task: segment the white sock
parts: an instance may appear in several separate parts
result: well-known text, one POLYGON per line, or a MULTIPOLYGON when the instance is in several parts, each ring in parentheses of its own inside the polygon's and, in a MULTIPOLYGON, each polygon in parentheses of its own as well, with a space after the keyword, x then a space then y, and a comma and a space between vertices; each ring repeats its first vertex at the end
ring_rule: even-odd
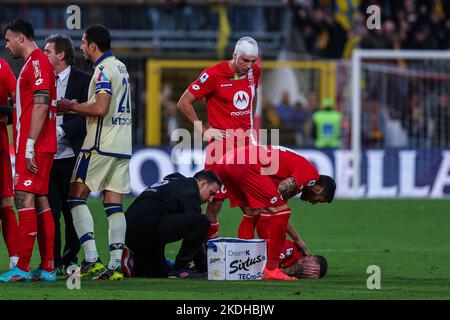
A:
POLYGON ((109 228, 108 232, 110 249, 110 261, 107 267, 112 270, 117 268, 121 262, 124 244, 125 240, 126 226, 126 221, 125 217, 123 213, 116 213, 108 217, 109 228))
POLYGON ((85 254, 85 258, 87 262, 93 262, 97 260, 98 254, 94 237, 94 223, 91 214, 87 205, 79 205, 71 209, 72 216, 75 229, 78 236, 83 247, 85 254))

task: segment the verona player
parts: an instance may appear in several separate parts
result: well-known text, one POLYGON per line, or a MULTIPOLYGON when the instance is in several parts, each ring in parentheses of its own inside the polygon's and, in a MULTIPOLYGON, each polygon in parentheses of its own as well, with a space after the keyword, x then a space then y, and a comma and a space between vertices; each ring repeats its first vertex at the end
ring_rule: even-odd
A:
POLYGON ((20 246, 19 259, 16 266, 11 270, 1 275, 0 280, 5 282, 27 280, 32 276, 34 280, 43 280, 52 282, 56 280, 54 269, 54 221, 47 197, 50 173, 56 148, 56 80, 53 67, 45 54, 37 46, 34 40, 34 31, 30 22, 22 19, 17 19, 6 26, 5 31, 6 48, 14 58, 22 58, 25 62, 17 81, 16 92, 16 101, 14 121, 14 139, 16 158, 14 184, 14 199, 19 218, 19 228, 20 246), (36 236, 38 240, 41 262, 39 268, 30 275, 30 262, 36 236))
MULTIPOLYGON (((243 37, 237 41, 232 59, 223 61, 204 70, 200 75, 186 90, 178 102, 178 108, 194 126, 198 130, 202 133, 203 139, 209 141, 206 153, 205 169, 214 170, 215 160, 219 160, 227 151, 237 147, 241 143, 247 144, 254 142, 250 131, 253 127, 253 118, 256 108, 256 96, 261 70, 257 62, 259 52, 257 43, 252 37, 243 37), (200 122, 193 107, 194 102, 206 98, 207 115, 209 128, 200 122), (230 130, 236 130, 241 129, 244 133, 243 138, 236 135, 231 134, 230 130)), ((226 197, 226 186, 224 186, 211 203, 207 205, 206 214, 211 222, 211 228, 208 237, 212 238, 217 236, 218 228, 217 216, 226 197)))
POLYGON ((12 108, 9 107, 8 98, 14 101, 16 86, 16 79, 8 63, 4 60, 0 58, 0 217, 3 235, 9 255, 10 259, 9 269, 11 269, 17 264, 18 258, 18 238, 19 234, 18 225, 12 203, 13 195, 13 191, 12 170, 9 149, 9 142, 7 128, 7 124, 12 122, 12 108))
POLYGON ((64 99, 58 102, 58 113, 75 112, 87 116, 87 133, 73 173, 68 200, 76 231, 84 250, 85 258, 81 266, 81 276, 95 275, 94 280, 123 280, 123 273, 120 266, 124 245, 126 229, 126 222, 122 207, 123 195, 130 192, 130 183, 129 162, 132 150, 132 122, 130 92, 130 79, 125 65, 115 57, 110 49, 111 39, 110 32, 102 25, 93 25, 84 32, 82 38, 81 49, 86 59, 94 63, 95 70, 90 84, 87 103, 80 104, 64 99), (108 218, 109 226, 109 239, 110 261, 106 268, 99 258, 94 237, 94 226, 92 216, 86 204, 86 200, 91 191, 101 191, 103 195, 104 210, 108 218))

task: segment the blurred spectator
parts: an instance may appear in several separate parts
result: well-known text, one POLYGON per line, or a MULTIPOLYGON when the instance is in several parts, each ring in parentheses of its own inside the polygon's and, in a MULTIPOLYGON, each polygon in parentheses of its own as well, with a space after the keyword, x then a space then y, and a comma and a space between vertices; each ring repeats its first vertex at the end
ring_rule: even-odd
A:
POLYGON ((362 132, 362 145, 365 147, 374 148, 383 147, 384 139, 385 126, 383 116, 381 112, 379 102, 374 100, 363 101, 362 118, 361 128, 362 132))
POLYGON ((292 121, 292 126, 295 133, 295 141, 297 146, 311 146, 311 136, 310 134, 312 126, 312 122, 311 115, 309 111, 301 102, 297 101, 294 106, 293 116, 292 121))
POLYGON ((434 130, 435 134, 433 139, 434 147, 441 148, 450 148, 450 101, 449 96, 447 92, 444 92, 439 95, 438 99, 438 103, 434 110, 435 110, 433 120, 434 118, 434 130))
POLYGON ((266 129, 279 129, 280 127, 280 119, 274 107, 270 102, 270 100, 267 95, 264 95, 262 105, 262 115, 263 127, 266 129))
POLYGON ((166 130, 167 138, 171 145, 178 143, 178 141, 171 141, 171 136, 173 132, 179 128, 179 121, 177 115, 177 110, 176 101, 171 99, 172 91, 171 87, 169 85, 165 85, 161 94, 161 103, 163 114, 167 121, 166 120, 167 125, 166 130))
POLYGON ((290 103, 290 97, 289 92, 285 91, 282 94, 282 95, 280 103, 276 106, 276 111, 278 115, 279 118, 284 126, 288 129, 292 129, 291 124, 290 126, 293 115, 293 108, 291 104, 290 103))
POLYGON ((427 135, 428 128, 427 123, 428 122, 424 112, 423 103, 420 99, 419 94, 413 93, 409 100, 408 104, 409 110, 406 111, 404 115, 404 123, 403 127, 407 130, 409 138, 409 148, 422 148, 426 147, 427 135))
POLYGON ((313 116, 313 120, 315 125, 316 135, 316 140, 315 144, 316 148, 337 148, 341 147, 340 132, 342 116, 340 112, 334 109, 334 103, 333 99, 328 98, 324 100, 323 105, 323 109, 316 112, 313 116))

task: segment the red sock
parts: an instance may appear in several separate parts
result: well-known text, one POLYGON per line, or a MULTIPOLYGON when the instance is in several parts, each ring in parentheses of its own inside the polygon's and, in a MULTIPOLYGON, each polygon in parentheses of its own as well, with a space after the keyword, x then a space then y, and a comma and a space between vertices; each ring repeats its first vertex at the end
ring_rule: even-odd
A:
POLYGON ((254 233, 255 227, 257 220, 257 216, 249 216, 245 214, 244 213, 238 229, 238 238, 245 239, 253 239, 254 237, 254 233))
POLYGON ((18 224, 13 207, 11 205, 6 207, 0 208, 0 218, 2 222, 2 227, 3 235, 7 248, 9 256, 10 257, 19 255, 19 248, 18 250, 19 243, 18 238, 19 240, 19 228, 18 224))
POLYGON ((262 239, 269 239, 270 221, 270 214, 268 213, 261 213, 257 222, 256 227, 257 233, 259 238, 262 239))
POLYGON ((53 217, 50 207, 42 211, 37 214, 38 230, 38 239, 39 249, 41 257, 41 261, 40 268, 50 272, 54 271, 54 245, 55 229, 53 217))
POLYGON ((268 247, 268 256, 267 269, 271 270, 279 267, 280 261, 280 255, 282 252, 285 244, 286 236, 286 230, 290 215, 290 208, 282 210, 272 214, 270 218, 270 223, 268 247))
POLYGON ((17 266, 20 269, 24 271, 30 271, 30 262, 34 245, 37 233, 37 220, 35 208, 26 208, 18 210, 19 222, 19 235, 21 244, 19 250, 19 258, 17 266))
POLYGON ((210 240, 208 239, 213 239, 218 237, 219 226, 219 222, 217 221, 213 222, 211 222, 205 241, 210 240))

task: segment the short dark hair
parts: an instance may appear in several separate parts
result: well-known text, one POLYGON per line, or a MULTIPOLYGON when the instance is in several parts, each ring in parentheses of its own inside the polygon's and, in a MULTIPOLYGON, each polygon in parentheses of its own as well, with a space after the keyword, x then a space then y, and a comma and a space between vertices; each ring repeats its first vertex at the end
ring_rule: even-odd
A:
POLYGON ((209 183, 208 184, 216 183, 220 186, 218 187, 222 186, 222 182, 220 180, 214 172, 210 170, 202 170, 198 172, 192 177, 198 181, 205 180, 209 183))
POLYGON ((73 65, 75 56, 74 50, 71 38, 65 35, 57 34, 53 34, 46 38, 46 42, 49 43, 54 43, 55 48, 55 52, 58 53, 64 52, 65 53, 64 58, 65 62, 69 65, 73 65))
POLYGON ((319 176, 318 185, 319 185, 323 187, 324 191, 323 193, 326 198, 326 200, 329 204, 333 201, 335 193, 336 188, 336 184, 334 179, 332 177, 325 175, 321 175, 319 176))
POLYGON ((328 266, 327 261, 324 256, 318 255, 314 255, 315 262, 316 261, 319 265, 320 267, 319 278, 321 278, 325 276, 327 272, 328 266))
POLYGON ((111 36, 107 28, 102 25, 98 24, 94 24, 86 29, 84 33, 85 33, 86 41, 89 43, 95 43, 102 52, 106 52, 110 50, 111 46, 111 36))
POLYGON ((32 25, 28 20, 22 19, 17 19, 7 24, 4 30, 4 36, 6 36, 6 33, 9 29, 9 31, 23 34, 28 40, 33 40, 35 39, 34 30, 32 25))

